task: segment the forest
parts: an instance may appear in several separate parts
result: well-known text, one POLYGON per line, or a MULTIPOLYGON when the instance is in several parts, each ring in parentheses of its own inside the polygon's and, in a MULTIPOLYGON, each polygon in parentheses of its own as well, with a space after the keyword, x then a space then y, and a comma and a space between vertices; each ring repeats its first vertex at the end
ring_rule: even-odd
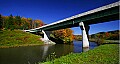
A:
POLYGON ((19 16, 13 16, 12 14, 9 16, 2 16, 0 13, 0 29, 7 30, 11 30, 18 29, 23 30, 32 29, 38 27, 45 25, 44 24, 41 20, 38 19, 34 20, 31 18, 27 18, 19 16))

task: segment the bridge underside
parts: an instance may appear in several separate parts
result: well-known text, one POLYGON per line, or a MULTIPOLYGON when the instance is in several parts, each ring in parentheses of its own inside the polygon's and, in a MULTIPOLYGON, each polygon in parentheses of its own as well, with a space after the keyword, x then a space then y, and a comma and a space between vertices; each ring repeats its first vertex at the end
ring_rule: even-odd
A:
POLYGON ((83 23, 88 25, 100 23, 107 22, 114 20, 119 20, 119 7, 118 6, 113 8, 112 8, 98 12, 91 14, 78 18, 76 18, 72 20, 70 20, 63 22, 53 25, 43 28, 41 29, 45 31, 50 31, 55 30, 67 28, 75 27, 79 26, 80 21, 81 22, 85 22, 83 23))

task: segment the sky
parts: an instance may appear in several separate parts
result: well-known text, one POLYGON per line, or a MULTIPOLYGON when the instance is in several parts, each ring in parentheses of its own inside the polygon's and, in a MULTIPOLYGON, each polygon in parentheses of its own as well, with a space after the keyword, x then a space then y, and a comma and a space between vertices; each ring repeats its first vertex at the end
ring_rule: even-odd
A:
MULTIPOLYGON (((56 21, 64 19, 71 16, 85 12, 96 8, 102 6, 118 1, 119 0, 0 0, 0 14, 2 14, 4 16, 9 16, 11 14, 14 16, 18 15, 22 17, 30 18, 34 19, 32 20, 38 19, 42 20, 44 23, 49 24, 56 21)), ((119 20, 115 20, 117 21, 113 21, 104 23, 94 24, 95 25, 90 25, 90 29, 89 34, 92 34, 96 33, 101 32, 105 31, 104 32, 108 31, 115 30, 119 29, 119 20)), ((74 31, 74 34, 81 34, 81 29, 78 27, 72 27, 74 28, 70 28, 74 31)))

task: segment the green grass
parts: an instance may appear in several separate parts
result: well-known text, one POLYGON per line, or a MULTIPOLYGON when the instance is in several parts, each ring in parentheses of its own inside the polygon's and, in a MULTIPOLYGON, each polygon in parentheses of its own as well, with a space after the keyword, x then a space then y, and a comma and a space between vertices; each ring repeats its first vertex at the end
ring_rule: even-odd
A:
MULTIPOLYGON (((52 61, 50 61, 42 63, 43 64, 119 64, 119 45, 117 44, 105 44, 107 45, 102 45, 92 50, 86 51, 88 52, 78 53, 71 53, 65 56, 63 56, 59 58, 52 61)), ((41 64, 40 62, 39 64, 41 64)))
POLYGON ((0 31, 0 48, 5 47, 12 47, 16 46, 14 47, 18 46, 22 46, 35 45, 41 45, 44 43, 40 40, 40 36, 39 36, 32 34, 21 31, 17 30, 12 31, 6 30, 2 30, 4 31, 0 31))

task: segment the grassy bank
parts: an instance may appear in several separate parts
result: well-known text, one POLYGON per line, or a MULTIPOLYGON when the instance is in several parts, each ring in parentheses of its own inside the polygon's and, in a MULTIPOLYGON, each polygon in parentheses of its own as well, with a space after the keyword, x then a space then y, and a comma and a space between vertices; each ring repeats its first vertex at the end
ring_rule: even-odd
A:
POLYGON ((26 46, 37 45, 41 45, 44 43, 40 40, 40 36, 39 36, 32 34, 24 32, 17 30, 12 31, 6 30, 2 31, 0 31, 0 48, 13 47, 26 46))
POLYGON ((41 64, 119 64, 119 45, 117 44, 105 44, 107 45, 102 45, 92 50, 86 51, 88 52, 78 53, 72 53, 65 56, 63 56, 59 58, 52 61, 49 61, 41 64))

